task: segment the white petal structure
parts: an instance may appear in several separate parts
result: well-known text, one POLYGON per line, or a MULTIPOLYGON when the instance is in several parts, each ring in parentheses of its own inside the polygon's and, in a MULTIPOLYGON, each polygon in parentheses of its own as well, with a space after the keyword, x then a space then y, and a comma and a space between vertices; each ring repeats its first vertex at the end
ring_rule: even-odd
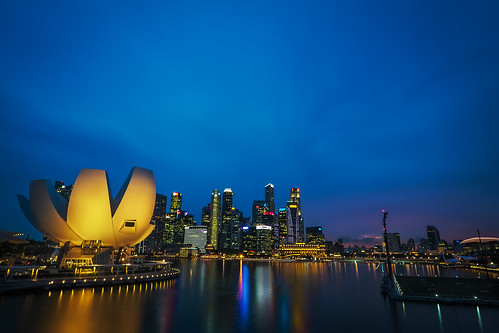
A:
POLYGON ((33 180, 30 185, 30 200, 18 194, 18 200, 25 215, 35 228, 50 239, 63 243, 69 242, 79 247, 83 241, 101 240, 102 246, 116 248, 132 246, 143 240, 151 233, 156 225, 150 223, 155 203, 156 191, 154 176, 151 170, 138 167, 134 167, 115 199, 112 199, 107 174, 105 170, 82 169, 73 187, 69 202, 61 196, 47 180, 33 180))

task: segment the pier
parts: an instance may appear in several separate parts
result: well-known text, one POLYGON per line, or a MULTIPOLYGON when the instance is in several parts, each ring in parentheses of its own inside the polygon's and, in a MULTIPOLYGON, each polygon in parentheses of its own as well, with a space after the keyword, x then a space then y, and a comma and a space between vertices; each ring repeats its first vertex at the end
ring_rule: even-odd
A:
POLYGON ((36 267, 32 266, 24 267, 24 272, 20 274, 24 266, 4 267, 0 268, 5 278, 0 279, 0 294, 19 292, 31 292, 39 290, 51 290, 111 286, 125 284, 131 284, 157 281, 175 278, 179 276, 181 270, 170 267, 171 263, 167 263, 149 263, 138 265, 98 265, 84 266, 76 268, 74 273, 68 272, 62 272, 42 277, 40 277, 38 272, 44 267, 36 267))

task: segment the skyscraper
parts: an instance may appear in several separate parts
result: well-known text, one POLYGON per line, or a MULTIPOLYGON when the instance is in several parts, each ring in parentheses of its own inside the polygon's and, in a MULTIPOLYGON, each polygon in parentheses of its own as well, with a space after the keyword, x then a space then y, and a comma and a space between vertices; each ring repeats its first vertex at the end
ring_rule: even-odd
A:
POLYGON ((279 245, 284 244, 286 244, 288 240, 287 229, 287 209, 285 208, 279 208, 278 213, 279 236, 279 245))
POLYGON ((241 250, 241 240, 242 226, 244 222, 244 218, 241 211, 238 210, 233 207, 232 210, 232 216, 231 237, 231 249, 234 250, 241 250))
POLYGON ((399 233, 387 233, 388 247, 390 253, 398 252, 402 251, 401 250, 400 238, 399 233))
POLYGON ((269 212, 275 213, 274 191, 274 185, 270 183, 265 186, 265 202, 267 206, 269 212))
POLYGON ((170 208, 167 221, 164 232, 167 236, 168 239, 165 241, 169 244, 176 246, 175 249, 180 246, 183 242, 184 227, 182 221, 181 217, 182 199, 182 193, 176 192, 172 192, 170 202, 170 208))
POLYGON ((166 213, 167 203, 167 197, 164 195, 156 193, 156 200, 154 209, 153 214, 151 219, 151 223, 155 224, 155 227, 149 236, 145 240, 145 248, 147 252, 158 252, 162 251, 164 246, 163 237, 165 226, 166 213))
POLYGON ((289 244, 294 244, 299 242, 299 229, 300 219, 298 207, 297 202, 292 201, 288 201, 286 207, 287 240, 286 243, 289 244))
POLYGON ((267 211, 266 204, 266 202, 262 200, 255 200, 253 201, 252 212, 252 225, 260 224, 263 223, 263 216, 265 211, 267 211))
POLYGON ((182 206, 182 193, 176 192, 172 192, 171 194, 170 209, 170 213, 173 214, 178 212, 176 211, 180 211, 182 206))
POLYGON ((201 224, 207 227, 209 231, 211 210, 211 205, 209 202, 208 205, 204 207, 202 207, 202 213, 201 224))
POLYGON ((320 244, 324 243, 324 235, 322 229, 322 227, 318 226, 314 227, 307 227, 306 229, 307 239, 307 243, 316 244, 320 244))
POLYGON ((215 251, 219 248, 218 239, 220 221, 221 209, 221 199, 220 192, 216 189, 212 192, 211 199, 211 205, 210 226, 211 230, 210 231, 210 243, 215 251))
POLYGON ((205 248, 207 244, 207 230, 206 226, 186 226, 184 233, 184 244, 187 245, 190 243, 191 247, 195 247, 199 249, 202 254, 206 252, 205 248))
POLYGON ((427 233, 429 246, 429 250, 438 250, 438 248, 440 241, 440 237, 439 230, 434 226, 430 225, 428 226, 427 227, 427 233))
POLYGON ((70 197, 73 187, 73 185, 71 185, 65 186, 63 182, 64 181, 56 181, 55 184, 56 191, 62 195, 65 199, 69 201, 70 197))
MULTIPOLYGON (((297 207, 296 216, 293 216, 293 224, 296 220, 296 224, 294 232, 295 234, 295 243, 298 242, 302 243, 306 241, 304 223, 302 216, 301 207, 300 192, 300 188, 291 188, 290 193, 290 197, 289 202, 293 202, 297 207)), ((288 232, 289 234, 289 229, 288 232)))
POLYGON ((220 235, 220 240, 219 249, 230 249, 232 242, 231 238, 232 220, 232 212, 233 204, 232 206, 233 197, 233 193, 230 188, 226 188, 223 193, 222 198, 222 221, 220 235))

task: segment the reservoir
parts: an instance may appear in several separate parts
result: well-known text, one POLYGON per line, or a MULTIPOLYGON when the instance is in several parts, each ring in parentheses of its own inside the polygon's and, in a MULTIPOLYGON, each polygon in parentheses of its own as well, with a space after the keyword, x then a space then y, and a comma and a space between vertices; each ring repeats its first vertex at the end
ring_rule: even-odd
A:
MULTIPOLYGON (((499 332, 499 307, 429 303, 401 302, 391 301, 380 293, 382 267, 377 263, 353 262, 279 262, 224 260, 188 260, 176 263, 181 272, 178 279, 122 286, 58 290, 26 294, 0 296, 0 317, 3 332, 243 332, 418 332, 499 332)), ((396 269, 397 274, 457 277, 479 276, 486 279, 485 274, 464 270, 442 269, 432 265, 399 265, 396 269)), ((490 274, 491 279, 498 276, 490 274)))

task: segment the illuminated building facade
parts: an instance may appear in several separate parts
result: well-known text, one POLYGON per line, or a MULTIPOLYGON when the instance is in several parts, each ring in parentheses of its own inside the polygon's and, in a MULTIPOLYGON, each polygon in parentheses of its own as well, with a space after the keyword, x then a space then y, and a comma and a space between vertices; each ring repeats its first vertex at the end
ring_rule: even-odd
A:
POLYGON ((190 246, 198 249, 202 253, 206 252, 205 247, 206 249, 208 235, 208 231, 206 226, 186 226, 184 234, 184 245, 190 245, 190 246))
POLYGON ((316 257, 325 257, 325 244, 308 244, 298 243, 296 244, 284 244, 279 246, 278 252, 280 256, 284 258, 295 257, 309 257, 307 258, 316 257))
POLYGON ((286 244, 288 240, 287 221, 287 209, 285 208, 279 208, 278 213, 279 236, 279 245, 282 244, 286 244))
POLYGON ((307 239, 307 243, 312 244, 321 244, 325 242, 324 235, 322 229, 322 227, 318 226, 314 227, 307 227, 306 230, 307 239))
MULTIPOLYGON (((145 239, 153 231, 155 225, 151 218, 154 210, 156 197, 156 187, 152 171, 138 167, 133 167, 123 186, 114 200, 110 191, 107 173, 103 170, 89 169, 82 169, 75 182, 69 201, 59 194, 48 180, 35 180, 30 183, 29 200, 22 195, 18 195, 18 201, 26 217, 38 231, 52 241, 64 245, 65 257, 66 261, 81 258, 83 249, 93 248, 92 252, 99 254, 104 250, 122 249, 123 261, 128 260, 131 247, 145 239)), ((106 258, 113 258, 112 255, 106 258)))
POLYGON ((205 226, 209 229, 210 223, 211 209, 211 205, 210 202, 207 206, 203 207, 202 208, 202 215, 201 224, 205 226))
POLYGON ((164 246, 164 241, 163 241, 166 217, 167 199, 168 198, 164 195, 156 193, 156 198, 155 205, 151 222, 155 224, 155 228, 151 233, 145 240, 145 251, 149 253, 159 252, 163 250, 164 246))
POLYGON ((218 238, 220 222, 221 210, 221 198, 220 193, 216 188, 212 193, 211 198, 211 202, 210 229, 210 244, 214 250, 218 250, 219 248, 218 238))
POLYGON ((163 233, 163 240, 165 245, 169 251, 178 249, 178 247, 182 242, 183 236, 183 227, 180 222, 178 218, 180 214, 182 206, 182 193, 176 192, 172 192, 170 198, 170 208, 168 213, 165 218, 165 225, 163 233))
POLYGON ((242 251, 248 256, 271 256, 273 253, 273 245, 274 241, 273 236, 273 228, 269 226, 265 225, 257 225, 255 226, 246 226, 242 227, 242 251))
POLYGON ((238 252, 241 248, 242 226, 245 221, 241 211, 237 210, 233 206, 231 214, 232 215, 231 234, 231 247, 229 247, 233 250, 238 250, 238 252))
POLYGON ((246 225, 242 227, 241 241, 242 241, 241 249, 243 253, 247 256, 256 255, 257 238, 256 231, 256 226, 248 225, 246 225))
POLYGON ((387 233, 388 247, 390 253, 398 252, 402 251, 401 250, 400 238, 399 233, 387 233))
POLYGON ((220 240, 219 249, 230 249, 232 244, 232 215, 233 203, 232 205, 233 197, 233 193, 230 188, 226 188, 223 193, 222 198, 222 217, 220 235, 220 240))
POLYGON ((252 224, 255 225, 263 223, 263 218, 264 212, 268 210, 266 206, 266 202, 262 200, 255 200, 253 201, 252 212, 252 224))
POLYGON ((301 207, 300 190, 299 188, 291 188, 290 193, 290 201, 293 201, 297 203, 298 209, 298 221, 297 242, 305 242, 306 240, 305 230, 304 225, 304 221, 302 215, 301 207))
POLYGON ((286 244, 294 244, 299 242, 299 234, 300 216, 298 212, 298 206, 296 202, 292 201, 288 201, 286 206, 287 232, 287 239, 286 244))

